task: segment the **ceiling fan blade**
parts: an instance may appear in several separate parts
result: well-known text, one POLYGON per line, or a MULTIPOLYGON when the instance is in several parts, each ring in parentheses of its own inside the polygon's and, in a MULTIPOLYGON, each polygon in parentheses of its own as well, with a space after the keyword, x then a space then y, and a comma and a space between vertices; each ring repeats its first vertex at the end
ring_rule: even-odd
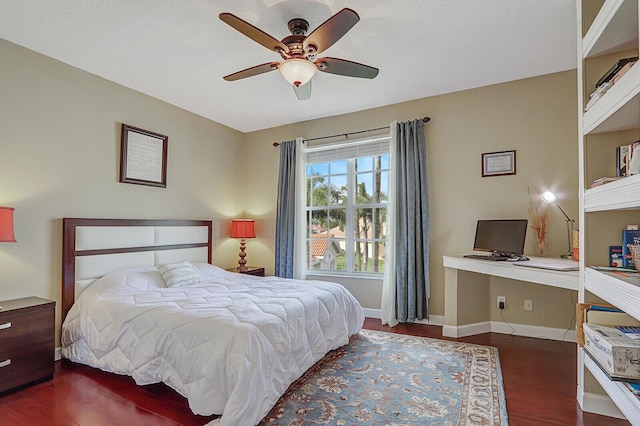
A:
POLYGON ((233 81, 257 75, 271 71, 276 70, 279 64, 278 62, 269 62, 242 70, 232 74, 222 77, 227 81, 233 81))
POLYGON ((334 74, 353 77, 372 79, 378 75, 379 71, 378 69, 370 66, 338 58, 324 57, 316 60, 315 63, 319 71, 334 74))
POLYGON ((345 8, 335 14, 319 26, 310 34, 306 38, 303 43, 303 47, 308 53, 308 46, 311 45, 315 46, 315 54, 326 50, 348 32, 360 19, 357 13, 353 9, 345 8))
POLYGON ((258 43, 271 50, 278 52, 283 51, 287 53, 289 52, 289 48, 280 41, 254 26, 230 13, 222 13, 218 16, 221 20, 235 29, 258 43))
POLYGON ((311 81, 310 81, 305 84, 300 86, 293 86, 293 88, 297 98, 301 101, 309 99, 311 95, 311 81))

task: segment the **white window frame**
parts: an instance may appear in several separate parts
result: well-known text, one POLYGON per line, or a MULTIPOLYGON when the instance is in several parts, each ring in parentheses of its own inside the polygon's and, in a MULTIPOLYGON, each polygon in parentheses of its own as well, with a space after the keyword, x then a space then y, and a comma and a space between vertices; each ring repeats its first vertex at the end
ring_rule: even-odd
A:
MULTIPOLYGON (((370 278, 381 279, 385 272, 360 272, 354 270, 354 259, 356 239, 354 217, 356 209, 386 208, 388 216, 388 201, 377 203, 371 203, 359 205, 355 204, 356 189, 355 184, 355 162, 357 158, 368 157, 373 157, 386 154, 390 156, 389 144, 390 134, 378 136, 366 138, 348 142, 318 145, 306 148, 306 159, 304 169, 304 200, 307 199, 307 183, 306 166, 311 164, 326 163, 343 160, 347 160, 347 175, 348 197, 346 206, 306 206, 306 201, 302 213, 301 221, 305 227, 304 241, 305 275, 343 276, 355 278, 370 278), (311 240, 309 230, 306 225, 311 211, 322 211, 329 212, 335 208, 346 209, 345 240, 346 270, 312 269, 306 267, 310 262, 308 244, 311 240)), ((384 243, 386 248, 388 232, 385 232, 384 238, 378 239, 358 239, 365 244, 377 241, 384 243)), ((388 168, 383 170, 391 173, 391 164, 388 168)))

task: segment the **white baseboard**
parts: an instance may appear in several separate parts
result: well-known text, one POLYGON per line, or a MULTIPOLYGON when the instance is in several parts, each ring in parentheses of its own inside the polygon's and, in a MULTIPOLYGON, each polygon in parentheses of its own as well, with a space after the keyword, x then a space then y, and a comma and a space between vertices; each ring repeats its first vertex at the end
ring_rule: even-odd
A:
POLYGON ((370 318, 381 319, 381 314, 380 309, 375 309, 363 308, 363 310, 365 314, 365 316, 370 318))
POLYGON ((521 324, 507 324, 503 322, 491 322, 491 331, 497 333, 511 334, 528 337, 569 342, 576 343, 575 329, 562 329, 546 327, 521 324))
POLYGON ((54 357, 55 361, 59 361, 61 358, 61 349, 62 348, 58 347, 55 349, 55 353, 54 357))
MULTIPOLYGON (((496 321, 488 321, 460 326, 452 326, 444 325, 444 316, 436 315, 430 315, 428 320, 418 320, 414 323, 443 326, 442 336, 456 338, 491 332, 505 334, 512 334, 520 336, 572 342, 576 343, 575 330, 570 330, 545 327, 523 324, 508 324, 504 322, 496 321)), ((364 308, 365 317, 380 319, 381 314, 379 309, 374 309, 364 308)))
POLYGON ((449 337, 456 338, 469 336, 479 334, 491 332, 492 330, 491 322, 488 321, 484 322, 477 323, 460 326, 454 326, 444 325, 442 333, 444 337, 449 337))
POLYGON ((456 338, 491 332, 505 334, 511 334, 520 336, 571 342, 576 343, 575 330, 569 330, 538 326, 523 324, 509 324, 497 321, 488 321, 477 323, 458 326, 453 326, 443 325, 443 336, 456 338))

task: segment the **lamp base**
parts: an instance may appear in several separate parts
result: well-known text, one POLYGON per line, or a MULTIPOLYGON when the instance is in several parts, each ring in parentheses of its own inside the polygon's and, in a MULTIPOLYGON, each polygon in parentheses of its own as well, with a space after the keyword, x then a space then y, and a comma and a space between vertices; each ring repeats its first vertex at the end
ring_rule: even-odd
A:
POLYGON ((245 258, 246 255, 245 250, 246 246, 245 241, 245 239, 241 239, 240 246, 240 250, 237 270, 239 271, 237 272, 246 272, 247 270, 246 264, 247 262, 245 258))
POLYGON ((559 256, 562 258, 565 259, 571 259, 573 258, 572 254, 564 254, 559 256))

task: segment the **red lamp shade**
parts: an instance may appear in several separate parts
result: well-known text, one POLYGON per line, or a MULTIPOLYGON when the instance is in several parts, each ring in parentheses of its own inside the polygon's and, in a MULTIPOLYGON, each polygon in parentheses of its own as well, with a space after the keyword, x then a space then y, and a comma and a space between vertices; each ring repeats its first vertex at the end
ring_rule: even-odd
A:
POLYGON ((230 237, 233 238, 239 238, 243 239, 250 238, 256 238, 254 227, 254 219, 232 219, 232 227, 230 237))
POLYGON ((4 207, 0 206, 0 242, 16 242, 14 234, 13 221, 13 216, 14 208, 8 207, 4 207))
POLYGON ((237 238, 241 239, 238 266, 237 268, 238 272, 247 272, 246 262, 245 256, 246 258, 245 247, 246 249, 245 240, 247 238, 255 238, 254 221, 253 219, 232 219, 232 227, 230 237, 233 238, 237 238))

